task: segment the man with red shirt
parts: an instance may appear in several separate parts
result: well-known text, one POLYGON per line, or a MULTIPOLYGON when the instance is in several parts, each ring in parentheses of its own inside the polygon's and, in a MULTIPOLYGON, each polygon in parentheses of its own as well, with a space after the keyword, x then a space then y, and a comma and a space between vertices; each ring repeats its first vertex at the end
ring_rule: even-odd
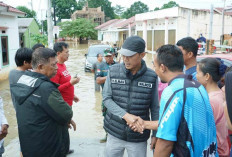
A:
MULTIPOLYGON (((77 96, 75 96, 74 91, 74 85, 78 83, 81 80, 79 79, 81 78, 77 77, 72 78, 70 74, 66 68, 66 65, 63 63, 68 60, 69 55, 68 44, 67 44, 63 42, 59 42, 54 44, 54 50, 57 54, 57 64, 58 68, 57 73, 52 79, 51 77, 51 81, 61 85, 58 88, 65 102, 66 102, 70 105, 68 106, 72 106, 73 102, 78 102, 79 100, 77 96)), ((74 152, 74 150, 69 150, 69 154, 74 152)), ((67 137, 67 140, 69 140, 69 137, 67 137)))

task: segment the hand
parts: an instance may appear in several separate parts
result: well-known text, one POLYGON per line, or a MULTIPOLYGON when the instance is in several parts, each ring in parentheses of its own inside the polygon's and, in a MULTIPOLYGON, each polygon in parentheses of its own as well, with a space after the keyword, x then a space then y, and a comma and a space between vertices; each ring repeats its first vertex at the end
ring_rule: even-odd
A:
POLYGON ((150 147, 151 151, 153 149, 155 149, 156 141, 157 143, 157 138, 156 137, 152 137, 151 140, 150 147))
POLYGON ((72 119, 68 125, 68 128, 71 129, 72 129, 72 126, 75 132, 76 130, 76 124, 72 119))
POLYGON ((124 119, 126 120, 127 124, 131 129, 137 132, 140 132, 142 134, 144 129, 142 128, 145 128, 141 125, 143 125, 143 121, 140 117, 127 113, 126 113, 123 118, 124 119))
POLYGON ((77 77, 75 78, 71 78, 70 83, 73 85, 77 84, 78 82, 79 84, 80 78, 81 77, 77 77))
POLYGON ((131 125, 128 126, 135 132, 138 132, 142 134, 143 134, 144 128, 144 121, 145 120, 141 119, 142 118, 138 116, 135 122, 131 125))
POLYGON ((73 102, 74 101, 76 103, 80 101, 78 97, 75 95, 74 96, 73 102))
POLYGON ((8 132, 8 127, 10 127, 6 124, 2 125, 2 127, 0 133, 0 140, 1 140, 7 136, 8 132))

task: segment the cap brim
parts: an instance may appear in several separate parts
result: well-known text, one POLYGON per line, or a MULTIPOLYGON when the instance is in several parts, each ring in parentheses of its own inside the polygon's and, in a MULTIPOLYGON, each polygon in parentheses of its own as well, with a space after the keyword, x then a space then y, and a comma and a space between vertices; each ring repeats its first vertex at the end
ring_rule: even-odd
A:
POLYGON ((125 56, 132 56, 136 54, 138 52, 136 52, 126 49, 121 48, 119 51, 119 53, 120 53, 125 56))
POLYGON ((112 56, 114 54, 108 53, 106 54, 103 55, 105 56, 112 56))

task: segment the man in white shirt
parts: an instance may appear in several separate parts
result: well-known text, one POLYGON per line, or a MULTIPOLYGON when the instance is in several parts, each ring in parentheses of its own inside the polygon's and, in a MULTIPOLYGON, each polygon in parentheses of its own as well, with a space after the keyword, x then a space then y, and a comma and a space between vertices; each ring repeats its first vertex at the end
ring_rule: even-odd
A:
POLYGON ((3 141, 4 143, 4 138, 7 136, 8 132, 8 128, 9 126, 6 118, 4 114, 3 103, 1 96, 0 98, 0 125, 1 123, 0 128, 0 157, 2 157, 2 155, 4 152, 4 145, 3 141))

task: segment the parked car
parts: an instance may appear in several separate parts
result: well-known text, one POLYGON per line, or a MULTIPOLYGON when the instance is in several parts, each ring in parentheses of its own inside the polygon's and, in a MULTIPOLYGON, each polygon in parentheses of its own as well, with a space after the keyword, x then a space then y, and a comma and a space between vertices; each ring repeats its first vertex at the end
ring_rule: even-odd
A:
POLYGON ((101 53, 104 57, 104 51, 106 48, 110 48, 112 46, 108 45, 93 45, 88 48, 88 53, 84 55, 86 56, 84 71, 85 69, 85 72, 87 72, 91 70, 92 66, 97 60, 97 54, 101 53))
POLYGON ((232 65, 232 53, 227 53, 229 54, 219 54, 207 55, 197 56, 197 61, 199 61, 205 58, 219 58, 223 60, 225 65, 228 67, 231 67, 232 65))

